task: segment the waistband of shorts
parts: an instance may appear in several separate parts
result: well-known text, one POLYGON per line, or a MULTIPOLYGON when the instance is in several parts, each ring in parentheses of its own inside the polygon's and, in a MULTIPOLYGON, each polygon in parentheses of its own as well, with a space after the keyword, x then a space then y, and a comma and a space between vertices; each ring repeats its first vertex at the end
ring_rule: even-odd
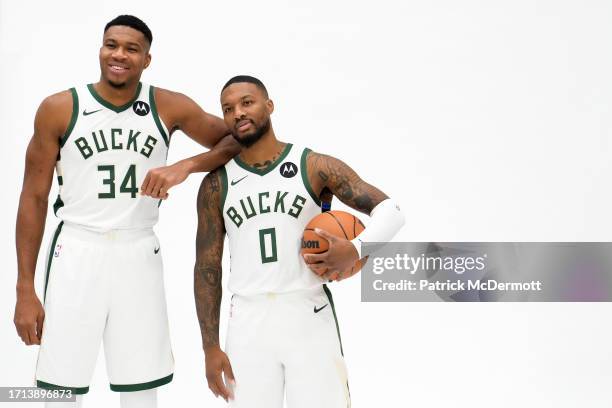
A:
POLYGON ((277 292, 272 292, 250 295, 245 295, 235 294, 231 297, 233 298, 243 299, 247 300, 262 301, 276 299, 286 299, 293 298, 308 297, 319 294, 324 292, 323 284, 309 288, 292 291, 276 293, 277 292))
POLYGON ((154 234, 153 228, 125 229, 113 229, 105 231, 101 231, 93 230, 77 224, 67 222, 63 222, 62 233, 76 237, 82 240, 93 242, 124 242, 136 240, 140 238, 149 237, 154 234))

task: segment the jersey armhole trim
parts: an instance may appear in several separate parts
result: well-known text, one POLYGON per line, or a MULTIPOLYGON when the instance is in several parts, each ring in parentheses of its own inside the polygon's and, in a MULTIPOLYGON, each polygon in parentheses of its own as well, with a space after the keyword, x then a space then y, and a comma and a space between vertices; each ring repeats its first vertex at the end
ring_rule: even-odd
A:
POLYGON ((151 109, 153 117, 158 129, 162 136, 167 147, 169 147, 169 138, 163 126, 162 125, 161 120, 159 116, 155 100, 155 87, 151 85, 149 91, 149 100, 151 105, 151 109))
POLYGON ((227 173, 225 167, 220 167, 219 170, 219 176, 221 180, 221 189, 222 189, 221 193, 220 208, 219 208, 222 213, 224 211, 223 210, 227 195, 228 191, 228 182, 227 173))
POLYGON ((60 140, 60 148, 64 146, 68 139, 75 126, 78 117, 79 105, 78 95, 75 88, 69 88, 72 95, 73 104, 72 109, 72 113, 70 121, 65 133, 60 140))
POLYGON ((320 208, 321 202, 318 196, 316 196, 308 178, 307 167, 307 157, 311 150, 306 147, 303 151, 300 162, 300 171, 304 185, 311 197, 320 208))

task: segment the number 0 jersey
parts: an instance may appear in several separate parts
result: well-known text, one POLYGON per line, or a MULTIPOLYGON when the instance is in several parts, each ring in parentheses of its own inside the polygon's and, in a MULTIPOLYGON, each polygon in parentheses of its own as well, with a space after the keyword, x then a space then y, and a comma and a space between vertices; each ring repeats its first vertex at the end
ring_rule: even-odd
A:
POLYGON ((122 106, 116 106, 104 100, 91 85, 71 89, 73 100, 73 111, 69 126, 60 143, 60 150, 56 167, 60 189, 54 208, 56 215, 63 220, 92 230, 101 231, 120 229, 150 228, 157 222, 159 200, 139 195, 139 189, 149 169, 165 166, 169 142, 168 132, 158 115, 154 97, 154 87, 140 83, 133 100, 122 106))
POLYGON ((301 240, 305 226, 312 218, 321 212, 319 199, 314 193, 308 181, 306 169, 306 156, 309 150, 300 148, 287 144, 279 159, 272 165, 264 170, 257 169, 246 164, 237 157, 227 163, 221 171, 224 196, 221 205, 225 226, 229 240, 231 272, 229 280, 229 290, 236 294, 246 296, 268 293, 281 293, 312 288, 321 285, 321 280, 306 265, 300 254, 301 240))

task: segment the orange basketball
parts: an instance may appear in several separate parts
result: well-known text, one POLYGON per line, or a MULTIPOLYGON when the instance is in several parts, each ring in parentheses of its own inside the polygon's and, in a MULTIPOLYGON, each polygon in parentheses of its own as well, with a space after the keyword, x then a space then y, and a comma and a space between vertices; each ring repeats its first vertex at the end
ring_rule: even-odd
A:
MULTIPOLYGON (((355 216, 347 212, 343 211, 334 210, 322 213, 316 216, 306 225, 302 240, 301 254, 312 253, 322 253, 328 250, 329 245, 327 240, 314 232, 314 228, 320 228, 335 236, 349 240, 353 239, 361 233, 365 228, 362 222, 355 216)), ((349 270, 345 272, 340 276, 335 274, 329 279, 334 280, 347 278, 357 273, 362 267, 366 260, 365 258, 357 261, 355 265, 349 270)))

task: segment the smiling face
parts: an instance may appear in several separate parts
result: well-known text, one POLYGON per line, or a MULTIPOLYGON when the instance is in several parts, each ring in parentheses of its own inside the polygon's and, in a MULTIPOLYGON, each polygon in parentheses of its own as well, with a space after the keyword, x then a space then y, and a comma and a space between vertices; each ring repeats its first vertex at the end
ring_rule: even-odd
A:
POLYGON ((124 26, 113 26, 108 28, 104 34, 102 47, 100 49, 99 57, 102 79, 115 88, 121 88, 138 82, 144 69, 146 69, 150 63, 151 57, 149 50, 150 45, 143 33, 130 27, 124 26))
POLYGON ((259 87, 252 83, 242 82, 232 84, 222 91, 221 96, 221 102, 224 120, 226 124, 231 131, 234 138, 244 147, 250 147, 262 137, 271 128, 270 116, 274 109, 273 103, 259 87))

